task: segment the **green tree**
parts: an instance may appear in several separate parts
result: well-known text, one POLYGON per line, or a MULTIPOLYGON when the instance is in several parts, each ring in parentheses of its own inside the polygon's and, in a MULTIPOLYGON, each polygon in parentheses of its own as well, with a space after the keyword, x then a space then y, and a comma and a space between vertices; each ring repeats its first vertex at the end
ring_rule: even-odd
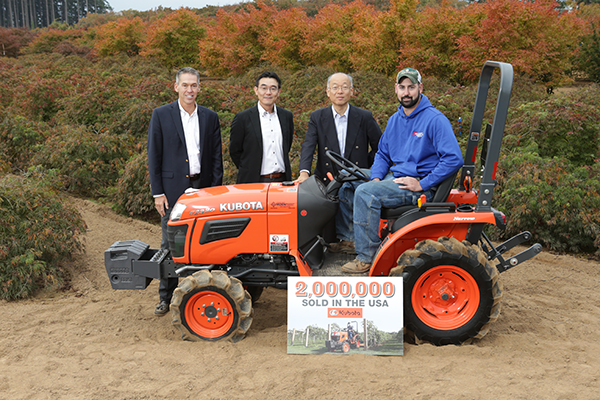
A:
POLYGON ((592 31, 591 35, 587 36, 582 39, 580 51, 577 61, 579 66, 587 75, 589 79, 597 83, 600 83, 600 34, 596 26, 592 26, 592 31))

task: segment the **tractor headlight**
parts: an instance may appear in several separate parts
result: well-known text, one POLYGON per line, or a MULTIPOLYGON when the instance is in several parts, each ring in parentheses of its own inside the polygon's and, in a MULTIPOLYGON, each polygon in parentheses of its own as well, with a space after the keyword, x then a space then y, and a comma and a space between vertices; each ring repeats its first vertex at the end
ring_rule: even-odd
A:
POLYGON ((185 205, 180 203, 176 203, 171 212, 170 216, 170 220, 172 221, 176 221, 180 220, 183 213, 186 208, 186 206, 185 205))

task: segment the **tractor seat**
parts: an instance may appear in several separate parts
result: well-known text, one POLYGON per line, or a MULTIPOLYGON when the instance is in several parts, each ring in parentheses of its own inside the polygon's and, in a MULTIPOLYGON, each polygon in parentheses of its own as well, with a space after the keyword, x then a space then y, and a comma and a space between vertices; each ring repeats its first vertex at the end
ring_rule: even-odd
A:
MULTIPOLYGON (((446 202, 452 188, 456 176, 456 172, 447 178, 439 184, 431 202, 436 203, 442 203, 446 202)), ((402 215, 408 211, 419 208, 415 205, 405 205, 400 207, 392 208, 381 208, 381 219, 389 220, 393 220, 397 219, 402 215)))

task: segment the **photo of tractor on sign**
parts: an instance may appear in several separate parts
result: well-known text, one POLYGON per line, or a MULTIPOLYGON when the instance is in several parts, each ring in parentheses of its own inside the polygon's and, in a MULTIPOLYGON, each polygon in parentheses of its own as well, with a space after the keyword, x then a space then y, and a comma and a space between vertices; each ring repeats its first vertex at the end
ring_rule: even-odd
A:
MULTIPOLYGON (((152 279, 182 277, 170 305, 172 321, 186 340, 241 340, 250 329, 253 318, 253 305, 265 287, 287 289, 288 277, 333 276, 342 274, 338 265, 331 263, 322 231, 335 217, 339 207, 338 191, 344 182, 368 179, 358 167, 338 154, 328 151, 327 155, 336 167, 334 179, 327 185, 313 176, 303 182, 255 183, 206 188, 182 195, 172 210, 168 232, 171 251, 153 249, 138 240, 118 241, 105 251, 106 270, 113 289, 145 289, 152 279)), ((523 232, 496 246, 483 231, 487 225, 505 229, 505 215, 492 207, 496 174, 513 81, 513 67, 509 64, 488 60, 482 69, 462 168, 439 185, 432 201, 418 205, 381 210, 381 243, 368 273, 369 277, 403 277, 405 335, 418 343, 424 341, 438 345, 459 344, 483 337, 500 313, 502 294, 501 274, 538 254, 542 247, 537 243, 518 254, 505 258, 508 251, 530 239, 531 233, 523 232), (500 72, 500 83, 493 122, 485 128, 484 115, 491 78, 496 70, 500 72), (481 176, 476 176, 477 149, 481 148, 481 176), (457 189, 452 189, 457 175, 459 179, 457 189)))
POLYGON ((332 352, 341 350, 342 352, 347 353, 352 349, 364 348, 365 346, 358 333, 358 321, 352 321, 348 323, 346 328, 342 330, 337 330, 331 333, 331 339, 326 341, 326 346, 329 351, 332 352))

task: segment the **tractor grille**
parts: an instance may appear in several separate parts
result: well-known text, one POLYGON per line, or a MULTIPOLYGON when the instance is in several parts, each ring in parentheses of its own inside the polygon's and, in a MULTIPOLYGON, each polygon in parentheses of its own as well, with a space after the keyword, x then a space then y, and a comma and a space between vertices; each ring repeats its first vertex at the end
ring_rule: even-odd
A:
POLYGON ((236 218, 223 220, 209 221, 205 223, 200 240, 200 244, 205 244, 224 239, 239 237, 250 221, 249 217, 244 218, 236 218))

